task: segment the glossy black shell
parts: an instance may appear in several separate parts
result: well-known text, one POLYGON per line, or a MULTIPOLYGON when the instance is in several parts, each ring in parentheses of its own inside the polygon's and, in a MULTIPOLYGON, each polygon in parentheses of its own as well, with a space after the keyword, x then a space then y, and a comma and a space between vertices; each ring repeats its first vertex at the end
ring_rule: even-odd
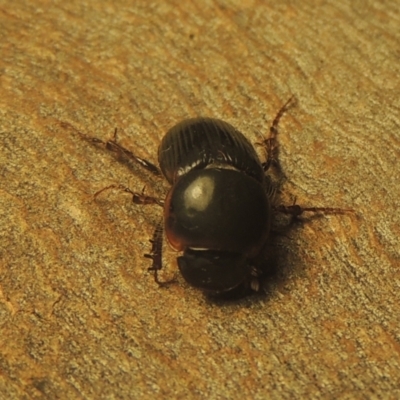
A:
POLYGON ((161 141, 158 152, 159 165, 168 182, 172 184, 180 177, 193 168, 200 169, 212 165, 218 167, 219 165, 230 166, 252 177, 261 183, 264 179, 264 172, 258 157, 251 143, 237 130, 231 125, 221 120, 208 118, 195 118, 182 121, 169 130, 161 141))
POLYGON ((269 229, 270 219, 270 205, 263 186, 253 178, 240 171, 230 169, 214 168, 207 169, 193 169, 181 177, 170 190, 165 202, 165 228, 167 236, 172 246, 179 250, 184 250, 188 248, 211 249, 239 253, 248 257, 255 256, 264 242, 269 229))

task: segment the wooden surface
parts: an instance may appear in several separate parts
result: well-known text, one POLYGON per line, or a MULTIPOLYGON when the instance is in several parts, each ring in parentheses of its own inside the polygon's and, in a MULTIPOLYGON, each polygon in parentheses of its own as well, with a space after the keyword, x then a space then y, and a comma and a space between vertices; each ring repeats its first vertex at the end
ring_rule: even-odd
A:
MULTIPOLYGON (((0 399, 229 398, 263 399, 267 398, 400 398, 399 172, 400 142, 400 10, 397 1, 205 1, 51 1, 0 1, 0 140, 0 399), (136 207, 127 195, 110 192, 93 201, 93 193, 109 184, 120 183, 151 194, 164 193, 167 187, 134 167, 133 171, 105 151, 80 140, 75 131, 61 127, 61 120, 88 134, 107 140, 117 126, 122 144, 156 163, 157 144, 167 129, 184 118, 202 115, 221 118, 237 127, 253 142, 266 132, 276 111, 294 93, 299 103, 283 119, 280 128, 281 161, 288 179, 282 197, 305 205, 355 208, 358 216, 329 216, 307 221, 276 242, 278 276, 266 285, 266 294, 231 303, 213 303, 183 282, 160 290, 147 271, 150 262, 141 255, 150 250, 148 239, 162 211, 156 207, 136 207)), ((175 253, 166 247, 164 278, 171 277, 177 270, 175 253)))

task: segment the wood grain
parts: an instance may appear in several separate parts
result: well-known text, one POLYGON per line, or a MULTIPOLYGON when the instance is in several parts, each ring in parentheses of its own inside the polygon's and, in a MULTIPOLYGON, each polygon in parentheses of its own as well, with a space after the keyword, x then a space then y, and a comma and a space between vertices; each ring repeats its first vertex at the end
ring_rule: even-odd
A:
MULTIPOLYGON (((0 397, 9 399, 102 398, 391 398, 400 397, 399 213, 400 101, 400 9, 394 1, 235 1, 181 2, 115 1, 17 1, 0 1, 0 144, 0 397), (142 157, 157 162, 157 145, 164 132, 181 119, 203 115, 227 120, 255 143, 266 131, 278 109, 294 93, 299 103, 281 121, 279 138, 281 163, 288 178, 282 194, 283 200, 311 206, 356 208, 357 216, 328 216, 307 221, 276 241, 278 276, 266 285, 266 294, 231 303, 212 303, 182 282, 167 289, 159 289, 147 271, 148 261, 141 255, 149 251, 151 231, 162 214, 157 207, 136 207, 127 195, 110 192, 93 201, 94 192, 116 182, 154 195, 166 193, 167 185, 81 140, 74 129, 62 127, 62 121, 87 134, 107 140, 118 127, 120 142, 142 157)), ((165 278, 171 277, 177 270, 174 252, 165 247, 165 278)))

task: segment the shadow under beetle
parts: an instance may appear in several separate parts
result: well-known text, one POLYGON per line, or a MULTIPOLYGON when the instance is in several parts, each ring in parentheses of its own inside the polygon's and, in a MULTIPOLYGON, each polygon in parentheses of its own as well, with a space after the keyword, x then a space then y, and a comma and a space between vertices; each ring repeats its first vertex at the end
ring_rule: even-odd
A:
POLYGON ((106 190, 114 188, 130 193, 135 204, 156 204, 164 208, 164 221, 158 224, 153 235, 151 253, 144 256, 153 259, 151 269, 158 284, 170 283, 160 281, 157 274, 162 267, 162 250, 163 230, 172 247, 184 254, 177 258, 179 269, 184 279, 191 285, 209 294, 223 294, 240 288, 258 290, 259 286, 258 279, 261 274, 260 261, 269 236, 272 212, 280 212, 296 217, 305 212, 343 213, 351 210, 336 208, 301 207, 295 204, 288 206, 272 204, 275 191, 273 184, 267 173, 273 165, 278 163, 276 156, 276 137, 279 120, 295 100, 292 96, 278 112, 270 127, 269 136, 259 143, 266 151, 266 162, 261 162, 254 148, 244 135, 224 121, 208 118, 197 118, 185 120, 172 127, 163 138, 158 149, 158 159, 160 168, 119 145, 116 140, 116 130, 113 139, 106 142, 79 132, 82 138, 92 143, 104 145, 109 150, 125 156, 156 176, 164 175, 171 187, 164 200, 133 191, 123 185, 111 185, 97 192, 95 197, 106 190))

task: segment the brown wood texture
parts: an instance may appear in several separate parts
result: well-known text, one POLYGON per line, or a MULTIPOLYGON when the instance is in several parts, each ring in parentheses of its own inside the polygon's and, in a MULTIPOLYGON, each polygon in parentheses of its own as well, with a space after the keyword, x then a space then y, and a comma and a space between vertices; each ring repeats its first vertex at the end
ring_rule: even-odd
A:
MULTIPOLYGON (((400 244, 399 187, 400 125, 400 3, 391 0, 263 1, 87 1, 1 0, 0 5, 0 358, 0 399, 227 398, 263 399, 268 398, 400 398, 400 244), (158 142, 168 128, 184 118, 202 115, 221 118, 237 127, 254 143, 266 132, 273 116, 292 93, 299 101, 282 119, 279 138, 281 162, 287 177, 283 199, 305 205, 356 208, 357 216, 339 215, 310 219, 276 241, 278 276, 266 285, 266 294, 230 303, 213 303, 183 282, 161 290, 147 271, 150 262, 141 256, 150 250, 149 238, 162 213, 158 206, 137 207, 127 195, 109 191, 93 201, 94 192, 116 182, 152 194, 164 193, 168 186, 135 167, 130 168, 108 153, 81 140, 74 130, 60 125, 63 121, 88 134, 107 140, 117 126, 121 143, 143 157, 156 163, 158 142)), ((177 272, 176 254, 165 246, 165 279, 177 272)))

